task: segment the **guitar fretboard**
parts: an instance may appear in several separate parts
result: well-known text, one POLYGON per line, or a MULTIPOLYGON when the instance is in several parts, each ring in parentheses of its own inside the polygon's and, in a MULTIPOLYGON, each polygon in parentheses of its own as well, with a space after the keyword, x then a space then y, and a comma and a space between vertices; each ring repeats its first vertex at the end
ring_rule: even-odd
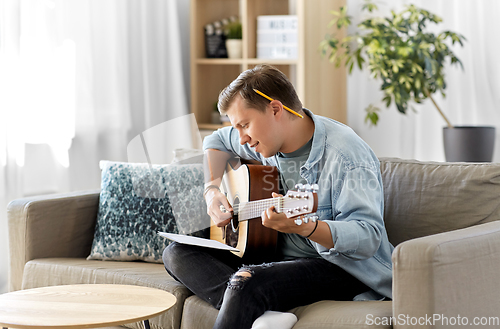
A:
POLYGON ((238 217, 238 221, 243 221, 258 217, 260 217, 262 212, 272 206, 274 206, 277 213, 283 212, 283 197, 278 197, 276 198, 266 199, 255 201, 246 202, 242 202, 238 204, 233 207, 233 211, 238 217))

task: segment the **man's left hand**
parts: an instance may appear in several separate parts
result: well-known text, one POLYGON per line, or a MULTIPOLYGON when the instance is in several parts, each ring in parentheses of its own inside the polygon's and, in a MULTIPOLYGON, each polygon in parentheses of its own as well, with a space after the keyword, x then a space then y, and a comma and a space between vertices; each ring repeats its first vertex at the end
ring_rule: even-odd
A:
MULTIPOLYGON (((300 226, 296 225, 293 218, 289 218, 283 213, 277 213, 274 206, 273 206, 262 212, 261 217, 263 226, 270 228, 283 233, 292 233, 303 234, 307 235, 308 233, 301 231, 305 231, 300 226)), ((282 195, 273 192, 272 197, 281 197, 282 195)))

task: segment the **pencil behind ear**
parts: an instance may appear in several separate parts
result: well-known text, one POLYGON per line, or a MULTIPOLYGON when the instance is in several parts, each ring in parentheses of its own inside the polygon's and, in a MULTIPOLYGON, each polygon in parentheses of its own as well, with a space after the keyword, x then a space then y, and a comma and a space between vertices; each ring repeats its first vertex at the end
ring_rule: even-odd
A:
POLYGON ((281 110, 282 111, 284 110, 284 106, 281 102, 277 100, 274 100, 270 102, 270 105, 275 115, 281 110))
MULTIPOLYGON (((303 118, 304 117, 300 114, 294 111, 286 106, 280 102, 282 108, 283 108, 291 113, 292 113, 301 118, 303 118)), ((256 89, 253 89, 256 93, 271 101, 271 102, 275 100, 274 99, 268 96, 262 92, 256 89)))

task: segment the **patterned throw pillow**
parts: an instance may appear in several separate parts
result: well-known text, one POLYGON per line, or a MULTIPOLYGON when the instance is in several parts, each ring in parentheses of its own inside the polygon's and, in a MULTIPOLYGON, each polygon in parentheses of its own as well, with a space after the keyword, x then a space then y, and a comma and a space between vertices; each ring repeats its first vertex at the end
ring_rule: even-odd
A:
POLYGON ((87 259, 94 260, 113 260, 128 261, 141 260, 149 262, 162 263, 162 251, 171 242, 156 234, 159 231, 192 235, 200 237, 209 238, 209 231, 210 219, 206 212, 206 204, 202 196, 204 184, 203 168, 201 164, 171 165, 154 165, 101 161, 102 178, 100 198, 95 233, 91 253, 87 259))

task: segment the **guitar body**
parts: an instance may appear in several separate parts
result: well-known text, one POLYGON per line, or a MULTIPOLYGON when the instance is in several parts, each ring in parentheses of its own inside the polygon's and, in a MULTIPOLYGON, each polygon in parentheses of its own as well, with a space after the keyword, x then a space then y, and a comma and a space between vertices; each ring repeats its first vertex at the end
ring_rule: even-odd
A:
MULTIPOLYGON (((275 255, 278 232, 272 229, 264 227, 260 219, 260 215, 240 221, 239 215, 235 212, 231 221, 228 225, 222 228, 216 226, 213 222, 210 231, 210 238, 238 249, 240 252, 232 252, 238 256, 244 258, 245 262, 252 263, 258 263, 268 261, 275 255)), ((222 180, 221 187, 221 191, 225 193, 230 204, 234 209, 238 205, 257 200, 272 198, 272 192, 279 193, 279 176, 277 168, 271 166, 239 164, 239 165, 228 163, 227 168, 222 180)))

